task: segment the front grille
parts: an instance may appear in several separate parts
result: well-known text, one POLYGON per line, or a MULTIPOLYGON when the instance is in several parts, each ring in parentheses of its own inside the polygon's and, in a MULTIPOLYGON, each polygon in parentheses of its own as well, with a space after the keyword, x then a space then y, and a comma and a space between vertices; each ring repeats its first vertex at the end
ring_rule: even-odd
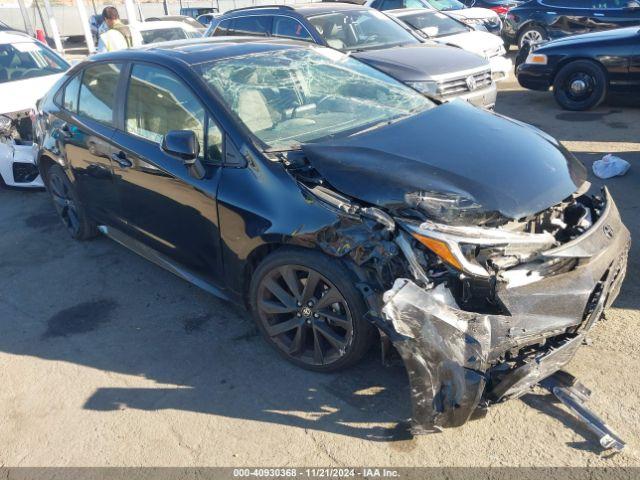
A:
POLYGON ((492 82, 491 72, 488 68, 488 70, 451 79, 441 81, 438 85, 438 91, 442 97, 446 97, 463 94, 468 92, 482 89, 490 86, 492 82), (471 89, 470 90, 469 85, 473 86, 475 80, 475 88, 471 89))

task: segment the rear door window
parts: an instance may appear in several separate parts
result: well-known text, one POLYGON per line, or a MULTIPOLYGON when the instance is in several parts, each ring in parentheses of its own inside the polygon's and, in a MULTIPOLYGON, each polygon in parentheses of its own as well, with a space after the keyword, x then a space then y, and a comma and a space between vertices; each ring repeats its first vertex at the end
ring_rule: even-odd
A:
POLYGON ((271 17, 267 16, 249 16, 245 17, 241 17, 235 18, 229 30, 229 35, 267 36, 267 35, 271 30, 271 17))
POLYGON ((64 89, 62 100, 62 105, 64 109, 68 111, 73 113, 77 113, 78 109, 78 100, 81 81, 81 74, 78 74, 69 81, 64 89))
POLYGON ((273 19, 272 36, 279 37, 290 38, 300 40, 311 41, 312 38, 307 29, 297 20, 293 18, 282 16, 274 16, 273 19))
POLYGON ((225 19, 227 20, 222 20, 217 26, 213 34, 213 36, 224 36, 229 35, 229 28, 232 21, 232 19, 225 19))
POLYGON ((81 115, 109 126, 113 125, 113 109, 116 97, 116 92, 121 68, 120 64, 102 63, 85 68, 80 88, 78 112, 81 115))

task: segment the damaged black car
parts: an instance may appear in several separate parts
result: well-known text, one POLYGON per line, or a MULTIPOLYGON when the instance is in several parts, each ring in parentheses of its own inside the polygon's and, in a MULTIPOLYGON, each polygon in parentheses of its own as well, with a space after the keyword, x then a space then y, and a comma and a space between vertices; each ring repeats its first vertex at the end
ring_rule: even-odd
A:
POLYGON ((267 341, 290 362, 317 371, 331 371, 355 364, 376 339, 399 352, 409 375, 413 404, 413 432, 423 432, 461 425, 492 404, 519 396, 567 364, 589 330, 616 297, 625 273, 630 237, 607 190, 592 192, 584 166, 554 139, 535 128, 458 101, 439 105, 375 69, 332 49, 285 40, 221 38, 171 43, 95 56, 71 69, 41 104, 36 127, 40 143, 39 167, 59 215, 73 238, 85 241, 101 232, 177 275, 221 297, 247 305, 267 341))

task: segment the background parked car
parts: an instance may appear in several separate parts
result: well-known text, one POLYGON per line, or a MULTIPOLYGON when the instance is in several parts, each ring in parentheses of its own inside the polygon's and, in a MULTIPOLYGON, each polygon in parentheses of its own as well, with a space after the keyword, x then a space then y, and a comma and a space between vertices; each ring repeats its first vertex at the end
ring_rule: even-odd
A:
POLYGON ((201 15, 200 15, 195 19, 204 26, 207 27, 218 17, 222 14, 219 13, 209 13, 201 15))
POLYGON ((443 44, 456 46, 489 59, 494 81, 506 79, 513 68, 511 60, 505 57, 506 52, 503 41, 500 37, 487 32, 477 30, 450 16, 443 12, 426 9, 402 9, 398 10, 390 10, 386 12, 399 20, 419 34, 430 40, 443 44))
POLYGON ((50 48, 27 35, 17 32, 0 31, 0 179, 5 185, 25 187, 42 187, 43 183, 38 173, 36 162, 37 147, 33 146, 32 118, 35 112, 37 101, 53 86, 69 67, 68 63, 50 48))
POLYGON ((640 94, 640 30, 637 26, 628 28, 575 36, 553 41, 539 45, 525 45, 519 55, 517 73, 518 82, 525 88, 547 91, 552 85, 556 101, 564 108, 570 110, 586 110, 595 107, 605 99, 608 93, 631 94, 640 94))
POLYGON ((140 34, 142 44, 146 44, 185 39, 192 38, 196 38, 202 36, 199 30, 183 22, 169 21, 146 21, 137 23, 135 27, 136 31, 140 34))
POLYGON ((179 12, 181 16, 187 16, 191 17, 195 19, 200 16, 206 14, 215 13, 219 13, 219 9, 215 7, 182 7, 179 12))
POLYGON ((452 16, 475 28, 482 29, 494 34, 499 35, 502 27, 502 21, 497 13, 488 9, 480 8, 469 8, 464 4, 457 0, 367 0, 366 5, 379 10, 389 10, 407 8, 428 8, 446 12, 452 16))
POLYGON ((486 59, 458 48, 439 45, 432 42, 424 43, 398 21, 374 9, 359 5, 343 3, 313 3, 291 6, 250 7, 226 12, 208 30, 208 35, 218 36, 231 35, 273 36, 309 41, 345 52, 409 85, 427 95, 440 100, 459 98, 465 99, 476 105, 491 107, 495 104, 496 88, 491 76, 491 69, 486 59))
POLYGON ((186 24, 192 27, 204 35, 206 28, 204 25, 192 17, 183 15, 166 15, 168 16, 155 17, 151 17, 146 19, 145 21, 162 21, 181 22, 186 24))
POLYGON ((513 44, 521 47, 524 42, 538 43, 546 40, 560 38, 572 35, 588 33, 636 25, 640 25, 640 0, 532 0, 517 7, 510 9, 505 19, 502 35, 507 44, 513 44))
POLYGON ((472 7, 489 9, 495 11, 502 19, 508 13, 509 9, 519 5, 524 2, 521 0, 460 0, 468 7, 472 7))

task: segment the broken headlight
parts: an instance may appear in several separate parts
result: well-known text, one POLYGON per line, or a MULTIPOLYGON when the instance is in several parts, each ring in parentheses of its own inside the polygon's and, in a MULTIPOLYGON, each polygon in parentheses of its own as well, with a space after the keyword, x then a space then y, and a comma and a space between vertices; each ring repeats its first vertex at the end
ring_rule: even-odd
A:
POLYGON ((543 251, 556 245, 556 239, 549 233, 534 234, 490 228, 470 226, 451 226, 428 221, 418 225, 405 225, 416 240, 441 259, 445 263, 456 269, 475 276, 486 277, 492 275, 487 267, 503 268, 527 261, 533 258, 543 251))
POLYGON ((13 123, 12 119, 4 115, 0 115, 0 136, 9 136, 11 132, 13 123))

